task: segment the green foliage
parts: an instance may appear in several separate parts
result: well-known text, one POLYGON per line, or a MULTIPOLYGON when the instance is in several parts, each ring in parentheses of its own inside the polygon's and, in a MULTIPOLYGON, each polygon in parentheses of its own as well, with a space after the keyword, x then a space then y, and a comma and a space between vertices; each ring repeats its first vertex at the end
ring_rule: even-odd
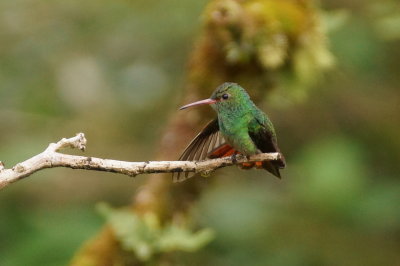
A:
POLYGON ((326 139, 314 143, 308 147, 300 157, 301 162, 299 163, 302 167, 298 170, 303 178, 295 180, 291 185, 296 186, 296 190, 300 197, 309 203, 313 203, 315 207, 319 206, 321 210, 336 211, 339 213, 345 213, 348 207, 352 208, 354 201, 358 200, 364 188, 366 172, 363 167, 362 158, 362 150, 352 141, 342 138, 333 136, 326 139))
POLYGON ((375 27, 376 31, 383 39, 388 40, 396 40, 400 39, 400 7, 397 1, 389 0, 371 4, 369 8, 371 14, 375 19, 375 27))
POLYGON ((117 238, 121 243, 124 249, 134 252, 138 259, 142 261, 149 261, 156 255, 175 251, 194 252, 206 245, 214 238, 214 232, 210 229, 203 229, 195 233, 184 226, 172 223, 164 225, 161 225, 159 220, 155 214, 148 213, 141 217, 129 210, 115 210, 104 203, 98 205, 98 209, 106 219, 115 233, 117 238))
POLYGON ((0 239, 1 266, 7 266, 30 265, 64 265, 70 260, 74 253, 77 246, 81 244, 83 239, 91 237, 101 226, 102 221, 93 210, 92 206, 81 205, 72 207, 54 208, 57 204, 52 207, 42 208, 33 207, 32 204, 24 203, 24 199, 13 198, 12 192, 2 191, 2 200, 0 203, 0 229, 0 239), (9 194, 6 198, 4 194, 9 194), (17 201, 17 205, 12 203, 17 201), (31 207, 26 208, 27 204, 31 207))

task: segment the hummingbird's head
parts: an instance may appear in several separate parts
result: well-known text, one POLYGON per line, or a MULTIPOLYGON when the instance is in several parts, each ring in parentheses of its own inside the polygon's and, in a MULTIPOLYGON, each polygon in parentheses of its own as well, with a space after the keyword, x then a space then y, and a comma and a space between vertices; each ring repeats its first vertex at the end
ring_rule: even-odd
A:
POLYGON ((224 108, 229 108, 232 106, 237 106, 246 103, 250 100, 249 96, 245 90, 241 86, 236 83, 226 82, 219 86, 213 93, 209 99, 215 100, 215 104, 211 106, 218 111, 224 108))
POLYGON ((199 105, 208 104, 214 109, 218 112, 221 111, 237 109, 243 107, 244 104, 251 103, 250 97, 244 89, 239 85, 235 83, 229 82, 225 82, 216 89, 213 93, 210 98, 192 103, 181 107, 180 110, 190 107, 199 105))

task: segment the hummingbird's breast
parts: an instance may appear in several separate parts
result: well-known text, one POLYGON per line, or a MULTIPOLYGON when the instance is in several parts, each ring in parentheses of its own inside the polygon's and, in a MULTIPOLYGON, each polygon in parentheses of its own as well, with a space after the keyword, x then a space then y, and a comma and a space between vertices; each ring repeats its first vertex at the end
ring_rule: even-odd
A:
POLYGON ((219 122, 220 130, 223 135, 227 137, 232 136, 236 136, 241 131, 246 129, 248 125, 247 120, 246 122, 245 116, 240 116, 233 114, 226 114, 224 115, 219 115, 218 118, 219 122))
POLYGON ((230 145, 236 150, 243 154, 248 155, 257 154, 257 149, 254 143, 251 139, 249 135, 249 124, 251 119, 251 115, 245 113, 239 116, 236 114, 220 115, 218 116, 220 131, 226 142, 230 145))

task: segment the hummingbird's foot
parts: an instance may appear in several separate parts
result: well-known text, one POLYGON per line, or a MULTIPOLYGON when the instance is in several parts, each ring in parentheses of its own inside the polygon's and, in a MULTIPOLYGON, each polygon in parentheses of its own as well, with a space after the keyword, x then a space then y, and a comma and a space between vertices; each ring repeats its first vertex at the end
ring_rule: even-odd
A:
POLYGON ((234 164, 238 163, 237 162, 237 155, 238 153, 236 151, 232 154, 231 159, 234 164))

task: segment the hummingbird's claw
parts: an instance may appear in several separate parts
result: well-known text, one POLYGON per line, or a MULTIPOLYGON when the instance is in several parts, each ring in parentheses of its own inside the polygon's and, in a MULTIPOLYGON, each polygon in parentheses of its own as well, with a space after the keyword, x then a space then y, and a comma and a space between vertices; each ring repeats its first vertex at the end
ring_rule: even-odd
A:
POLYGON ((232 162, 235 164, 237 163, 237 152, 234 152, 231 157, 232 162))

